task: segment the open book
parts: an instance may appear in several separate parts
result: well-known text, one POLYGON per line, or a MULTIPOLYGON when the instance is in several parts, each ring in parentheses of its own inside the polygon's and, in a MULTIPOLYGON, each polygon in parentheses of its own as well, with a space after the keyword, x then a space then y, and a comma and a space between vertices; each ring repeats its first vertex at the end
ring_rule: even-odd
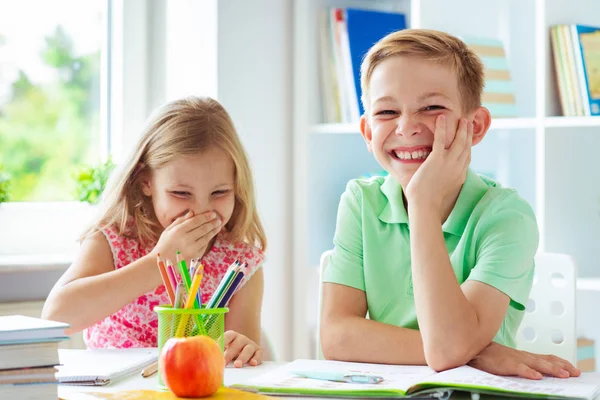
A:
POLYGON ((264 394, 279 394, 317 396, 354 397, 402 397, 419 393, 430 393, 434 391, 457 390, 502 395, 519 396, 527 398, 584 399, 591 399, 600 394, 600 373, 584 374, 580 377, 563 379, 547 377, 537 381, 514 377, 500 377, 466 366, 438 373, 426 366, 401 366, 314 360, 297 360, 279 368, 249 380, 242 384, 232 385, 234 387, 264 394), (364 383, 350 383, 300 377, 303 371, 318 371, 323 376, 339 374, 366 375, 381 376, 384 380, 376 384, 364 383))

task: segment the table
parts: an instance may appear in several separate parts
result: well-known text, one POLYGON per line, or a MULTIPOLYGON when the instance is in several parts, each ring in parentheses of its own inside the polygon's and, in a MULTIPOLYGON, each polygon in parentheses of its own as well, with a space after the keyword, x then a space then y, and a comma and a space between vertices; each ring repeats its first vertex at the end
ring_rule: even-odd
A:
MULTIPOLYGON (((157 390, 158 380, 158 372, 147 378, 143 378, 140 372, 106 386, 90 386, 58 385, 58 392, 59 398, 72 397, 76 394, 88 392, 117 392, 127 390, 157 390)), ((268 362, 264 362, 263 364, 253 367, 236 368, 231 366, 225 368, 224 382, 226 386, 244 382, 256 376, 269 371, 286 363, 268 362)))

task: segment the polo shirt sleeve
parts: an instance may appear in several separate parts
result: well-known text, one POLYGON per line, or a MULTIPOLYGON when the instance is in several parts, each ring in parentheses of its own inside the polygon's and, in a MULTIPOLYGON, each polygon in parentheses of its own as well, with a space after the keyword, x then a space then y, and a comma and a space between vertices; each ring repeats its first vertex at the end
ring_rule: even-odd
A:
POLYGON ((334 236, 334 249, 329 261, 327 268, 324 273, 323 282, 330 282, 352 287, 360 290, 365 291, 365 283, 363 269, 362 217, 362 205, 359 185, 354 181, 350 181, 341 197, 338 209, 336 228, 334 236))
POLYGON ((494 287, 510 297, 510 305, 519 310, 524 310, 529 296, 533 280, 534 270, 534 257, 538 247, 539 239, 539 233, 535 215, 528 203, 513 192, 499 203, 499 207, 493 207, 486 213, 486 217, 479 221, 475 244, 477 249, 475 268, 471 270, 468 280, 474 280, 482 282, 494 287))

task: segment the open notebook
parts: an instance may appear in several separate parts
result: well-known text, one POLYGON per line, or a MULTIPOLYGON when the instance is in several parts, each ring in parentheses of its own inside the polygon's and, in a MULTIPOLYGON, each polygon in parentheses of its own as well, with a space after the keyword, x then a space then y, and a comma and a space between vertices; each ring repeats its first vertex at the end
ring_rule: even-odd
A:
POLYGON ((500 377, 466 366, 438 373, 426 366, 401 366, 314 360, 297 360, 276 370, 268 372, 234 387, 264 394, 276 394, 364 398, 369 397, 404 397, 409 395, 428 393, 435 391, 441 392, 454 389, 464 391, 502 395, 519 396, 524 398, 581 399, 593 399, 600 393, 600 374, 584 374, 580 377, 564 379, 546 377, 541 380, 536 381, 513 377, 500 377), (313 376, 316 370, 323 376, 345 374, 374 375, 383 377, 383 381, 373 384, 337 382, 307 378, 297 375, 309 370, 313 376))
POLYGON ((133 348, 131 349, 101 349, 85 350, 59 349, 59 358, 61 365, 57 366, 58 371, 56 376, 61 384, 94 385, 105 385, 124 377, 138 372, 158 359, 158 350, 155 348, 133 348))

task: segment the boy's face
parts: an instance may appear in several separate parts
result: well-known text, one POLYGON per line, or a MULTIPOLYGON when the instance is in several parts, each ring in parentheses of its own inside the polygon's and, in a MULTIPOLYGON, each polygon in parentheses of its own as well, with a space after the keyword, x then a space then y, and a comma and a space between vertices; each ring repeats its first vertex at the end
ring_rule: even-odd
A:
POLYGON ((142 183, 142 189, 145 195, 151 197, 156 217, 163 228, 167 227, 177 218, 186 214, 188 210, 192 210, 195 215, 210 211, 216 212, 225 226, 233 213, 235 201, 234 190, 234 165, 227 155, 219 149, 213 147, 195 155, 183 155, 151 173, 142 183))
POLYGON ((446 149, 450 146, 454 139, 460 118, 466 118, 474 122, 473 144, 479 143, 489 127, 489 113, 485 108, 480 107, 468 115, 464 115, 459 94, 456 74, 453 69, 430 61, 412 57, 399 56, 386 59, 374 69, 369 85, 369 92, 367 110, 361 120, 361 131, 369 149, 374 155, 379 164, 405 188, 416 171, 432 150, 436 118, 443 113, 446 117, 447 132, 446 137, 446 149))

